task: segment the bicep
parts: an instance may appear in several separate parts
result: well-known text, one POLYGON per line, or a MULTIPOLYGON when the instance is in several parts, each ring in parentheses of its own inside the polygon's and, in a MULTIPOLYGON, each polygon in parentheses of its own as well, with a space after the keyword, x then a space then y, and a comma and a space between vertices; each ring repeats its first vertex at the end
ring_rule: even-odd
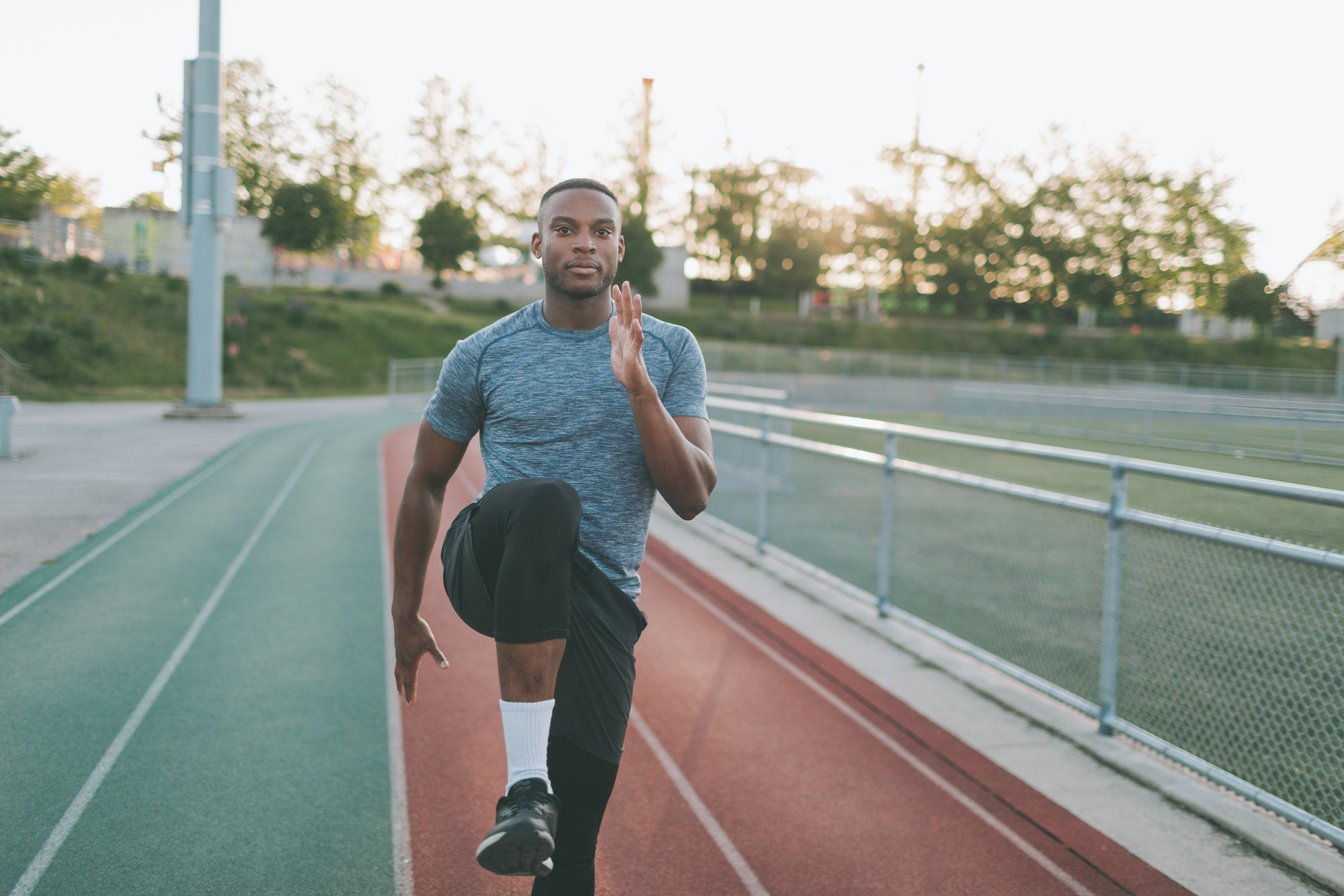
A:
POLYGON ((439 433, 425 420, 420 425, 411 468, 408 479, 420 483, 423 487, 437 495, 441 496, 449 480, 453 476, 466 452, 469 443, 449 439, 439 433))

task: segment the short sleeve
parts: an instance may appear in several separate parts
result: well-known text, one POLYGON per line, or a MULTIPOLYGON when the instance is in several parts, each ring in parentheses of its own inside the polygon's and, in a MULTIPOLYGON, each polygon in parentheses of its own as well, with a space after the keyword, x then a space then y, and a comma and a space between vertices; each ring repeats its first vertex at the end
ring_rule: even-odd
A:
POLYGON ((664 406, 672 417, 695 417, 708 418, 706 406, 706 368, 702 352, 694 337, 688 330, 680 329, 678 335, 683 337, 662 397, 664 406))
POLYGON ((478 374, 478 360, 473 340, 462 340, 454 347, 443 363, 435 390, 425 410, 425 419, 436 432, 452 441, 467 442, 481 429, 485 410, 478 374))

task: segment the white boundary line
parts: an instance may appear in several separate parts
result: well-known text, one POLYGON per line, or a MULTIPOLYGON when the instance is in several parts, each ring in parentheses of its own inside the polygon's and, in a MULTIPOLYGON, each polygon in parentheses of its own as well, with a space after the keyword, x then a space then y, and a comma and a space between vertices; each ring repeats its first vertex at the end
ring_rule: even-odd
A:
POLYGON ((637 731, 648 743, 665 772, 737 875, 751 896, 771 896, 754 872, 700 797, 672 757, 654 734, 638 711, 632 708, 630 720, 637 731))
POLYGON ((271 521, 287 498, 320 446, 320 441, 314 441, 301 459, 248 538, 174 650, 108 748, 12 891, 10 896, 29 896, 80 818, 129 741, 191 647, 231 583, 248 558, 271 521))
POLYGON ((843 701, 792 662, 709 601, 697 594, 678 576, 659 560, 645 560, 686 595, 708 611, 727 627, 752 645, 885 746, 942 791, 1007 840, 1077 896, 1094 896, 1093 892, 965 794, 940 773, 902 746, 847 703, 843 701))
POLYGON ((172 503, 240 455, 243 445, 239 444, 222 457, 171 492, 123 528, 22 601, 0 616, 1 627, 33 603, 54 589, 79 570, 172 503))
POLYGON ((392 570, 387 522, 387 495, 385 483, 385 460, 383 444, 380 439, 377 457, 378 504, 380 527, 384 612, 385 669, 389 767, 391 790, 391 821, 394 882, 398 896, 414 896, 414 881, 408 811, 407 785, 400 699, 394 680, 394 642, 390 610, 392 593, 391 582, 392 570))

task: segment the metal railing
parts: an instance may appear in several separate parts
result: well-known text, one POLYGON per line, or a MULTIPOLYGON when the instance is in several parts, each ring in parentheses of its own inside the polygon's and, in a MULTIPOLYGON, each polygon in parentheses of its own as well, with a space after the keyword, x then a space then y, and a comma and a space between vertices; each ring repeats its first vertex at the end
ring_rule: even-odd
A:
POLYGON ((1235 394, 1137 389, 1083 389, 958 382, 948 389, 944 411, 951 422, 984 424, 996 428, 1094 440, 1191 449, 1242 456, 1344 465, 1344 404, 1331 401, 1235 394))
POLYGON ((1113 386, 1132 385, 1169 386, 1187 390, 1210 390, 1344 398, 1344 392, 1334 370, 1312 370, 1150 362, 1094 361, 1043 357, 1033 358, 942 353, 911 353, 759 344, 706 342, 703 347, 708 370, 713 373, 786 373, 972 380, 986 382, 1083 386, 1113 386))
POLYGON ((1344 492, 1136 459, 710 397, 720 479, 710 510, 717 524, 755 542, 758 549, 818 575, 876 607, 1096 719, 1101 733, 1124 735, 1344 848, 1344 553, 1131 507, 1128 488, 1133 477, 1158 478, 1166 489, 1215 489, 1315 506, 1339 538, 1344 492), (996 460, 1028 458, 1093 468, 1109 477, 1109 499, 1103 501, 901 457, 897 449, 910 440, 948 453, 974 449, 996 460), (882 452, 852 446, 857 439, 880 440, 882 452), (831 441, 799 436, 831 432, 831 441))

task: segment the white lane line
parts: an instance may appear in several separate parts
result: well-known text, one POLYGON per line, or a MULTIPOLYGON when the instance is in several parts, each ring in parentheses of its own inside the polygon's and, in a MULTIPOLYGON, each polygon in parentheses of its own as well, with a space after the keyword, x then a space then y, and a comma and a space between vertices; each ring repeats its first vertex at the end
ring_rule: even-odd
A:
POLYGON ((769 893, 690 783, 673 758, 654 734, 638 711, 631 708, 631 722, 637 731, 648 743, 666 773, 737 875, 751 896, 769 896, 769 893))
POLYGON ((391 822, 394 883, 398 896, 414 896, 414 881, 409 826, 407 788, 400 696, 397 692, 394 679, 395 650, 390 610, 392 593, 392 569, 387 521, 387 499, 384 448, 380 440, 376 472, 379 488, 379 509, 384 606, 385 672, 389 766, 391 789, 391 822))
POLYGON ((965 794, 940 773, 901 745, 847 703, 843 701, 792 662, 720 609, 698 594, 662 562, 646 560, 683 593, 719 619, 724 625, 754 646, 769 658, 897 755, 925 778, 1006 839, 1077 896, 1094 896, 1093 892, 965 794))
POLYGON ((224 594, 321 445, 315 440, 301 459, 201 609, 180 641, 108 748, 9 896, 29 896, 95 795, 101 784, 205 625, 224 594))
POLYGON ((171 492, 139 516, 132 522, 84 556, 28 597, 0 616, 0 627, 29 606, 54 589, 79 570, 193 488, 212 476, 240 454, 243 446, 240 442, 235 448, 171 492))

